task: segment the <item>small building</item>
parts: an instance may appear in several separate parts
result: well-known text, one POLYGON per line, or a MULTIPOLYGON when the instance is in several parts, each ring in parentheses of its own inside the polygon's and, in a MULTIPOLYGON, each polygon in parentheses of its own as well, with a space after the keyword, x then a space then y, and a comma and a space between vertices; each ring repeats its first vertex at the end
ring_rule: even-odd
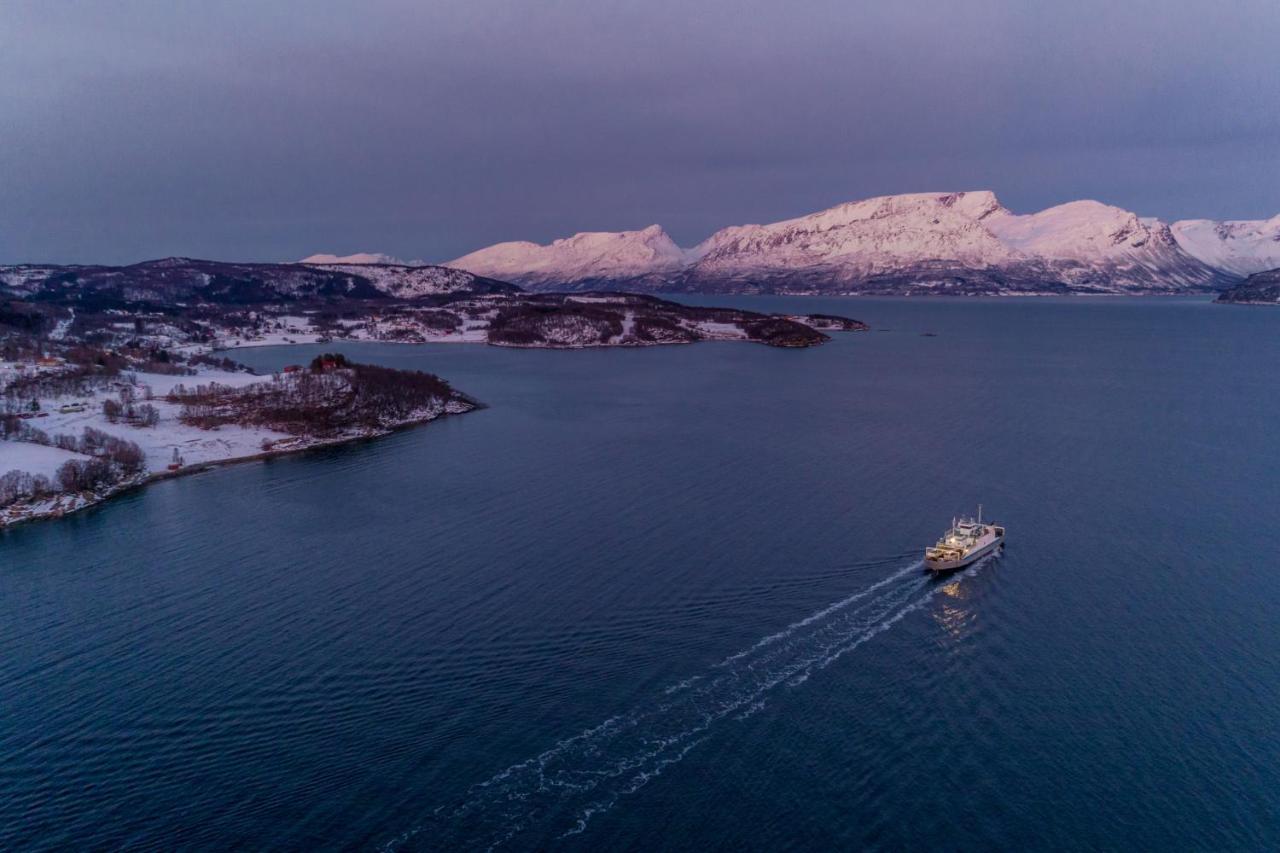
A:
POLYGON ((296 373, 302 371, 302 365, 292 364, 284 367, 283 372, 287 374, 296 373))

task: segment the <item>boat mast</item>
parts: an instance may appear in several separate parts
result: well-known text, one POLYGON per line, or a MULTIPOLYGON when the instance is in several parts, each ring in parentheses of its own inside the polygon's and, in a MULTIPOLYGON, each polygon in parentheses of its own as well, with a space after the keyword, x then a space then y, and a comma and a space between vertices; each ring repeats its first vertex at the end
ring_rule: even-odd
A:
POLYGON ((980 502, 978 513, 978 518, 977 520, 980 526, 981 525, 982 513, 982 505, 980 502))

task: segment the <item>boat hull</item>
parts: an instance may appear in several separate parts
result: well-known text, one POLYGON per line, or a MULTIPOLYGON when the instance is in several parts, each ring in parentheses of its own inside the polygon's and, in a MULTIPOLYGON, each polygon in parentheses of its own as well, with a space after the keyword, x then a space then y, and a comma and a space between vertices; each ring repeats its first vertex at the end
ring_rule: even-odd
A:
POLYGON ((932 573, 945 573, 955 571, 966 567, 996 551, 1003 545, 1004 535, 997 537, 983 547, 979 548, 957 560, 931 560, 926 556, 924 563, 926 570, 932 573))

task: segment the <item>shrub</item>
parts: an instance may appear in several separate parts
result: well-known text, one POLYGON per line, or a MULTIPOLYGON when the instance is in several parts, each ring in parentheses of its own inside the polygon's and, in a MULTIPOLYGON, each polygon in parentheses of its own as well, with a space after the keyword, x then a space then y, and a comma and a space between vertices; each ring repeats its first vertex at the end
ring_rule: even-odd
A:
POLYGON ((52 492, 52 485, 47 477, 43 475, 33 475, 25 471, 12 470, 0 477, 0 506, 7 506, 18 501, 36 499, 46 496, 52 492))
POLYGON ((133 408, 134 422, 136 426, 143 427, 153 427, 157 425, 159 421, 159 411, 152 404, 142 404, 133 408))
POLYGON ((113 483, 117 479, 110 463, 104 459, 93 458, 86 460, 68 460, 57 471, 57 481, 62 490, 70 492, 93 491, 113 483))

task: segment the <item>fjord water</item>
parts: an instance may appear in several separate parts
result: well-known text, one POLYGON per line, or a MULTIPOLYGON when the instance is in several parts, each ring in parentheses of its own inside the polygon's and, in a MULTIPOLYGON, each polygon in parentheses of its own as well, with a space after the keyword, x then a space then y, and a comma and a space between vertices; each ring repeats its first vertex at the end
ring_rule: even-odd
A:
MULTIPOLYGON (((940 847, 1272 848, 1280 844, 1280 443, 1280 311, 1211 305, 1203 300, 824 300, 718 297, 701 301, 856 315, 875 329, 797 352, 740 344, 563 353, 460 346, 331 345, 357 358, 437 372, 491 407, 380 440, 166 481, 78 517, 14 530, 0 537, 0 840, 2 848, 345 848, 790 849, 940 847), (1010 529, 1005 554, 943 581, 923 576, 918 555, 951 518, 978 505, 1010 529)), ((243 351, 236 357, 264 369, 305 359, 319 347, 243 351)))

